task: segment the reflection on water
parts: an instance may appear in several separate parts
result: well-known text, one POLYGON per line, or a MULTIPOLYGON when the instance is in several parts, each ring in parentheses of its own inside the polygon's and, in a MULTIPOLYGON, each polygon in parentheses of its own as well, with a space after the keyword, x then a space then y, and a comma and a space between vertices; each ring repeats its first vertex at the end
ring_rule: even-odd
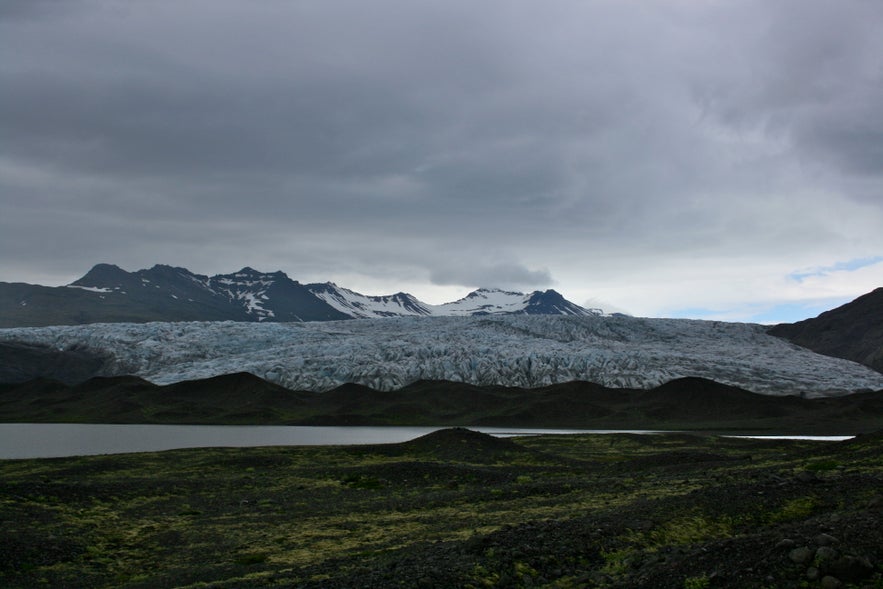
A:
POLYGON ((822 441, 831 441, 836 442, 848 440, 854 438, 855 436, 846 435, 834 436, 806 435, 729 435, 725 437, 751 439, 766 440, 799 440, 822 441))

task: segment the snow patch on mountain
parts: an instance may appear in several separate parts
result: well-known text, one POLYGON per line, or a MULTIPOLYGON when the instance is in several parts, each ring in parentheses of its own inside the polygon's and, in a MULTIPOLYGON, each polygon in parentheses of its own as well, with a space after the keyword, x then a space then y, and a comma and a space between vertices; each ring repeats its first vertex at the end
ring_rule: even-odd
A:
POLYGON ((364 295, 329 282, 322 284, 311 284, 306 287, 317 297, 341 312, 356 318, 379 318, 403 316, 425 316, 433 314, 430 306, 421 302, 411 295, 404 293, 399 293, 392 295, 374 296, 364 295))
POLYGON ((239 323, 235 322, 112 324, 2 329, 0 339, 50 345, 60 349, 89 349, 112 357, 107 374, 134 374, 161 384, 245 371, 292 389, 325 391, 350 381, 388 391, 421 379, 440 379, 487 385, 534 387, 575 380, 586 380, 613 387, 650 388, 679 377, 703 377, 768 395, 802 394, 812 397, 843 394, 860 390, 883 389, 883 375, 858 364, 820 355, 770 335, 759 325, 676 319, 652 319, 621 316, 564 316, 492 315, 473 317, 411 317, 299 323, 239 323))
POLYGON ((439 305, 434 308, 434 314, 441 315, 461 316, 479 314, 518 313, 524 311, 528 304, 531 296, 520 292, 507 291, 496 289, 481 288, 456 301, 439 305))
POLYGON ((72 285, 66 285, 66 288, 71 288, 83 290, 91 292, 106 293, 113 292, 113 290, 109 288, 93 287, 75 285, 71 284, 72 285))
POLYGON ((276 281, 277 275, 261 273, 247 267, 236 273, 212 277, 207 281, 207 286, 211 291, 222 295, 244 307, 246 312, 260 321, 266 320, 275 317, 274 311, 265 307, 269 298, 267 291, 276 281))
POLYGON ((317 297, 341 312, 356 318, 378 318, 420 316, 459 316, 517 314, 604 315, 601 309, 585 309, 567 301, 555 291, 524 293, 488 288, 481 288, 456 301, 437 305, 425 304, 409 294, 403 293, 381 296, 367 296, 330 283, 311 284, 306 287, 317 297))

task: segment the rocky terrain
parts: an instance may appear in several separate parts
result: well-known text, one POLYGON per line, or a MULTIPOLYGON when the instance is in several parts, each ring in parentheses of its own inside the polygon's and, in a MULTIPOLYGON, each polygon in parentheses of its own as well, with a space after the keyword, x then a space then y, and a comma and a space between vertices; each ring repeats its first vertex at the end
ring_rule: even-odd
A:
POLYGON ((47 345, 23 343, 14 341, 0 341, 0 383, 19 383, 40 378, 53 380, 69 384, 73 384, 85 381, 101 372, 108 357, 83 349, 71 348, 63 351, 47 345))
POLYGON ((184 450, 156 453, 57 459, 0 461, 0 520, 0 585, 11 588, 300 587, 320 589, 409 587, 686 588, 880 588, 883 584, 883 437, 879 432, 844 442, 774 441, 683 435, 581 435, 499 439, 461 429, 449 429, 398 445, 184 450))
POLYGON ((791 324, 782 324, 772 327, 769 332, 773 335, 784 338, 819 353, 855 361, 875 369, 879 372, 883 372, 883 288, 879 288, 845 305, 821 314, 817 317, 791 324))

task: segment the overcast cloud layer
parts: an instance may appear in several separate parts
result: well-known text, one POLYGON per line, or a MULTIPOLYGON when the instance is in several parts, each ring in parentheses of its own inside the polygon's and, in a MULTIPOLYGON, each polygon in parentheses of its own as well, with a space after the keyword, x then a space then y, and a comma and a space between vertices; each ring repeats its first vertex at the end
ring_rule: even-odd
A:
POLYGON ((368 295, 407 291, 432 304, 461 297, 474 287, 554 288, 578 304, 604 302, 638 315, 777 321, 808 317, 883 285, 883 5, 879 0, 561 1, 231 1, 3 0, 0 17, 0 280, 53 284, 69 283, 100 261, 134 270, 166 262, 206 274, 230 272, 247 265, 268 271, 280 269, 302 282, 331 280, 368 295))

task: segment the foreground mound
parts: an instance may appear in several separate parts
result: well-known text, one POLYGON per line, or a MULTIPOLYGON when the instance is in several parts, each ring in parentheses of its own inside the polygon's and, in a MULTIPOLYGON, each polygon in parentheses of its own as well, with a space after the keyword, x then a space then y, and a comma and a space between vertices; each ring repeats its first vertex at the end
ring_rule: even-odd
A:
POLYGON ((436 431, 400 445, 402 450, 434 460, 447 461, 455 461, 480 464, 490 464, 505 461, 512 461, 515 457, 533 454, 530 450, 507 439, 497 437, 463 428, 449 428, 436 431))

